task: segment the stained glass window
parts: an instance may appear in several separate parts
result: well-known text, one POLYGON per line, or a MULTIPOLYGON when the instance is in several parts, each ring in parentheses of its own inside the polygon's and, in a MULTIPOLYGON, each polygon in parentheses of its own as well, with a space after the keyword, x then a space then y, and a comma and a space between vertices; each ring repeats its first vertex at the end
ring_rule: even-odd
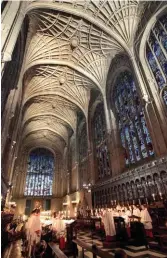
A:
POLYGON ((114 99, 115 107, 120 135, 123 148, 124 148, 124 153, 126 165, 134 164, 141 160, 149 157, 154 155, 153 147, 149 133, 147 127, 142 106, 141 107, 140 101, 132 74, 128 71, 123 71, 118 77, 115 84, 114 93, 114 99))
POLYGON ((93 123, 92 127, 93 127, 94 134, 95 152, 97 162, 98 172, 98 177, 99 179, 111 174, 110 173, 109 154, 109 153, 107 145, 106 134, 106 129, 105 116, 103 104, 99 104, 96 109, 94 116, 93 123))
POLYGON ((164 102, 167 106, 167 86, 166 88, 167 80, 167 16, 165 15, 159 19, 156 23, 151 30, 146 46, 146 56, 150 67, 154 77, 157 83, 159 90, 162 91, 162 97, 164 101, 164 102))
POLYGON ((38 148, 31 152, 29 156, 27 170, 26 185, 24 194, 27 196, 47 196, 52 195, 53 171, 54 173, 54 157, 52 153, 46 149, 40 148, 38 148))
POLYGON ((79 158, 81 162, 85 157, 87 157, 87 147, 88 149, 87 140, 87 135, 86 124, 85 122, 80 133, 79 138, 79 158))
POLYGON ((87 138, 87 134, 86 123, 83 124, 85 125, 83 125, 80 133, 79 134, 79 164, 80 178, 81 188, 83 184, 84 182, 85 184, 85 180, 87 175, 87 153, 88 149, 87 138))

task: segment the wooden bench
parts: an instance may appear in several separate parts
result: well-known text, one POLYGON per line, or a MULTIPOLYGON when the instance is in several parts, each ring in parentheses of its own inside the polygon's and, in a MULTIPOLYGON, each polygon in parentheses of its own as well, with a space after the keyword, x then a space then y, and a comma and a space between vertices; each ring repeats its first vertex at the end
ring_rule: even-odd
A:
MULTIPOLYGON (((95 246, 93 247, 80 240, 73 240, 74 243, 82 248, 82 258, 86 257, 84 256, 84 252, 85 250, 90 252, 92 253, 92 257, 95 258, 98 256, 102 258, 113 258, 113 255, 112 255, 101 250, 95 246)), ((74 257, 76 257, 75 255, 74 257)))
POLYGON ((48 244, 51 249, 53 254, 55 258, 68 258, 59 248, 55 243, 51 242, 48 243, 48 244))

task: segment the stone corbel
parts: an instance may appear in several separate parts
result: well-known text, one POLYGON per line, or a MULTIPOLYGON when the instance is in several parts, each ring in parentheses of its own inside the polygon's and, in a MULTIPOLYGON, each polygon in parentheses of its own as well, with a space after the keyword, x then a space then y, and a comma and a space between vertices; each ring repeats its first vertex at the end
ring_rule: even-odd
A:
POLYGON ((144 94, 142 98, 143 99, 145 104, 147 104, 147 105, 152 103, 153 101, 152 97, 151 99, 147 94, 144 94))

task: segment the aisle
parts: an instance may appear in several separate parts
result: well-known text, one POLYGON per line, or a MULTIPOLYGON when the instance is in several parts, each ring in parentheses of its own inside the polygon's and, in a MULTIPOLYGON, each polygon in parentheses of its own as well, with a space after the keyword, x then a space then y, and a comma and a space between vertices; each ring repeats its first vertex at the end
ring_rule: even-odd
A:
POLYGON ((7 248, 6 249, 3 254, 2 257, 3 258, 20 258, 22 257, 21 250, 22 250, 21 245, 22 241, 20 240, 18 240, 13 243, 7 248))

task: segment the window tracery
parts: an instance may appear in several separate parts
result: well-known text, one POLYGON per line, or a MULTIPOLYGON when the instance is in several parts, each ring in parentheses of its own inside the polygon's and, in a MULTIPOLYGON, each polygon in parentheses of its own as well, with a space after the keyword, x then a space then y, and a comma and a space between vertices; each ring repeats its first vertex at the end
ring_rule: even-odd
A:
POLYGON ((106 134, 106 129, 105 116, 103 104, 99 104, 96 109, 95 114, 94 112, 93 126, 94 136, 95 150, 95 154, 97 162, 98 172, 98 177, 99 179, 111 174, 110 173, 109 154, 107 143, 106 134))
POLYGON ((124 154, 126 165, 134 164, 138 162, 143 159, 147 158, 154 155, 154 153, 150 135, 148 131, 144 115, 144 111, 141 105, 140 101, 132 74, 128 71, 125 71, 120 74, 116 80, 113 96, 114 96, 114 101, 116 114, 118 122, 118 126, 120 134, 122 145, 124 149, 124 154))
POLYGON ((167 81, 167 18, 165 14, 164 16, 159 19, 156 23, 151 30, 146 46, 146 56, 147 60, 158 86, 160 92, 162 92, 162 97, 165 104, 167 105, 167 89, 166 85, 167 81))
POLYGON ((24 195, 27 196, 47 196, 52 195, 53 172, 54 170, 54 157, 52 153, 46 149, 38 148, 31 152, 29 156, 28 162, 27 173, 25 190, 24 195))

